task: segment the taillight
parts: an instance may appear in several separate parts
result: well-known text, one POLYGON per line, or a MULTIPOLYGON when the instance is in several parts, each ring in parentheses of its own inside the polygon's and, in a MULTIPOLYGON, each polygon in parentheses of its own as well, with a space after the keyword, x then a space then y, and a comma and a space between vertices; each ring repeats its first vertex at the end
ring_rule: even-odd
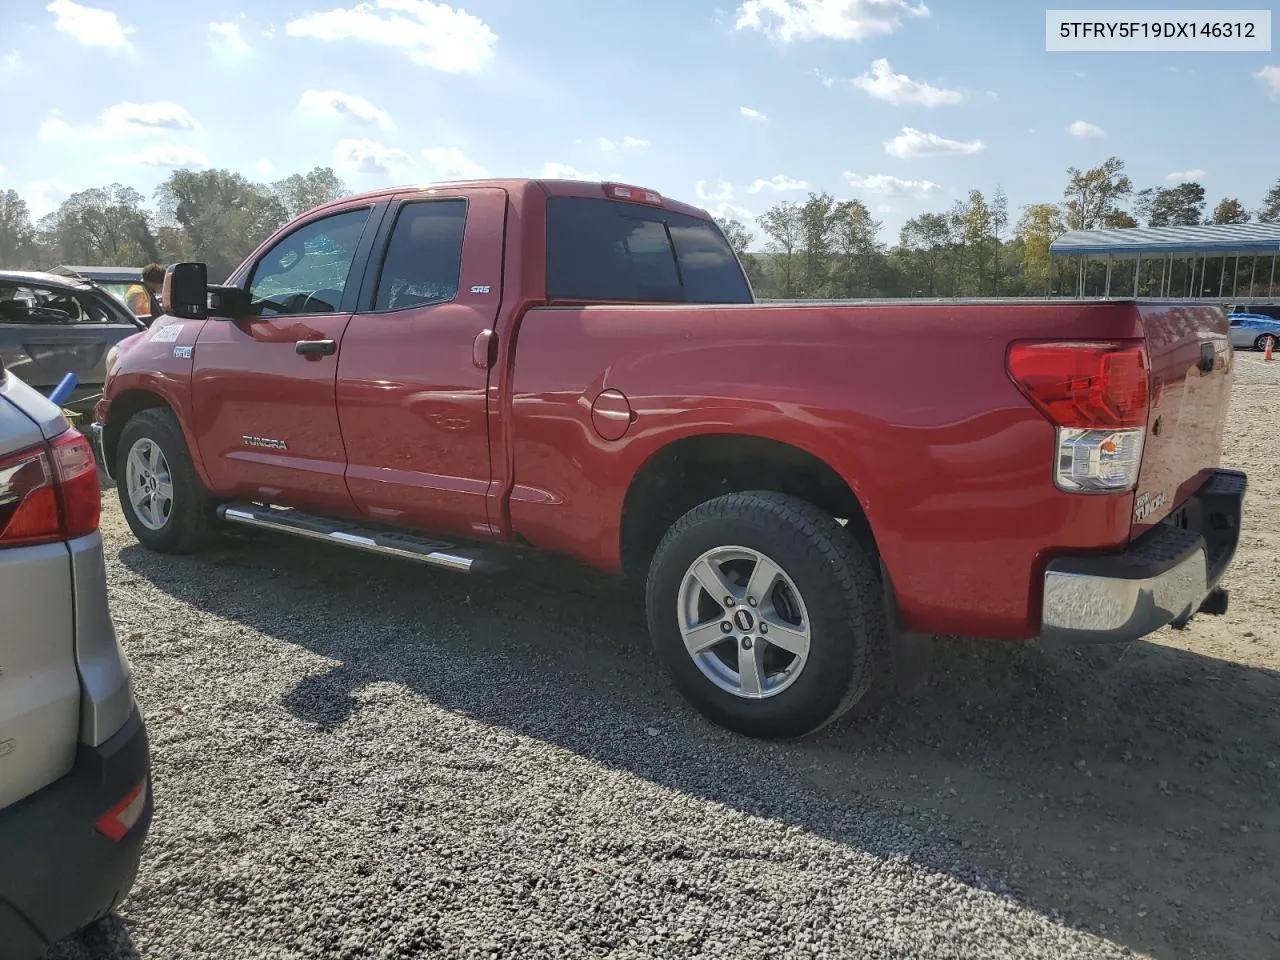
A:
POLYGON ((50 443, 32 447, 0 459, 0 547, 26 546, 75 538, 98 530, 101 505, 99 483, 92 447, 83 435, 72 428, 50 443))
POLYGON ((1144 446, 1150 394, 1149 375, 1144 345, 1130 341, 1102 342, 1035 341, 1014 343, 1007 356, 1009 374, 1020 390, 1057 429, 1055 481, 1060 489, 1073 492, 1126 492, 1136 485, 1144 446))

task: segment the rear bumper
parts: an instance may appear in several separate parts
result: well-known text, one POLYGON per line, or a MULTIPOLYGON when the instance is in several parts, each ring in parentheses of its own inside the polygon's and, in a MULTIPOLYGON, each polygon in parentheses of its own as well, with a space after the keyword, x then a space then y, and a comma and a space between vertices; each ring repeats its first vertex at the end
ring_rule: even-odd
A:
POLYGON ((1123 642, 1141 638, 1166 625, 1182 626, 1197 613, 1219 583, 1236 553, 1247 481, 1244 472, 1219 470, 1167 521, 1127 546, 1123 552, 1108 555, 1054 558, 1045 571, 1041 639, 1053 643, 1123 642))
POLYGON ((0 955, 7 960, 42 957, 49 946, 108 913, 125 898, 133 884, 152 816, 149 746, 140 714, 136 710, 122 729, 97 749, 81 745, 73 771, 48 787, 0 813, 0 955), (96 829, 95 822, 143 780, 147 782, 145 806, 133 828, 115 843, 96 829))

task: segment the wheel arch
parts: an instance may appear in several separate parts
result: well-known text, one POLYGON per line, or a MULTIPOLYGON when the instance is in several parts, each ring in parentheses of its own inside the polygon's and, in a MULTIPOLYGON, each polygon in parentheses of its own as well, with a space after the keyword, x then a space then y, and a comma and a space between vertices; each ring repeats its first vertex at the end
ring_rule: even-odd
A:
POLYGON ((624 498, 619 534, 620 559, 624 573, 642 579, 665 531, 689 510, 703 502, 725 494, 759 490, 788 494, 806 501, 844 522, 856 539, 878 559, 879 551, 865 508, 850 483, 824 459, 793 443, 757 435, 720 432, 686 436, 670 441, 649 455, 633 475, 624 498))

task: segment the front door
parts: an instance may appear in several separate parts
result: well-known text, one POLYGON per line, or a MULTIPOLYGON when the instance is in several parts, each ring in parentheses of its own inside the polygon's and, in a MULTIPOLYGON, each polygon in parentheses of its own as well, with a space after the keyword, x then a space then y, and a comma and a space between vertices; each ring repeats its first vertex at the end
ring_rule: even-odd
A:
POLYGON ((372 520, 438 533, 481 538, 492 535, 485 501, 491 474, 487 415, 489 338, 500 302, 507 192, 498 188, 464 188, 452 194, 444 188, 398 200, 388 213, 365 279, 366 299, 346 330, 338 372, 338 411, 348 454, 347 485, 360 510, 372 520))
POLYGON ((320 216, 294 228, 269 247, 240 280, 249 292, 249 315, 209 320, 204 326, 193 353, 192 397, 197 443, 215 494, 299 507, 335 514, 351 514, 354 508, 343 478, 346 459, 335 403, 335 380, 342 340, 354 308, 367 251, 384 207, 370 204, 320 216))

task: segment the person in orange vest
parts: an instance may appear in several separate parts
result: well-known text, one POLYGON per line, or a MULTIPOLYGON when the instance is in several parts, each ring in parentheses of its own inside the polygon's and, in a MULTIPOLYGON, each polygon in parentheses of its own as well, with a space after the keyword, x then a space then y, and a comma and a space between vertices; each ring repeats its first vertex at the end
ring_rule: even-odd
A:
POLYGON ((142 284, 131 288, 128 295, 128 307, 138 316, 158 317, 162 312, 160 300, 166 270, 161 264, 153 263, 144 268, 142 272, 142 284))

